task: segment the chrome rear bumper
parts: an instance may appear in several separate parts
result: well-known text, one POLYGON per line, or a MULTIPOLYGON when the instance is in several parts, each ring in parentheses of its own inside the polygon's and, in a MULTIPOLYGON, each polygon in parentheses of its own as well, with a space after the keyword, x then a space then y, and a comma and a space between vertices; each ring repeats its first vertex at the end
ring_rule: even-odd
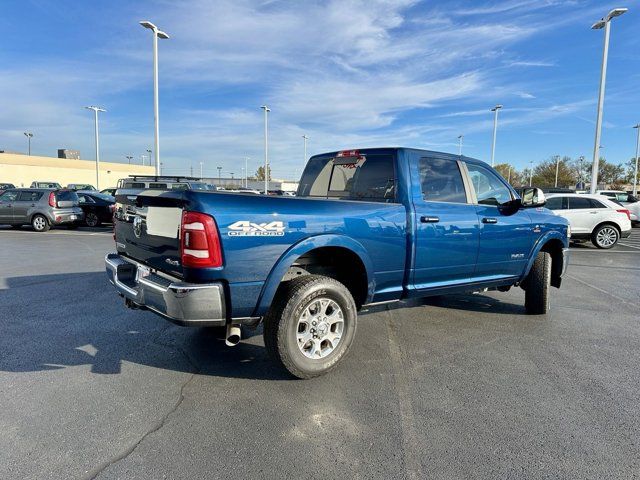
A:
POLYGON ((202 284, 185 283, 177 279, 155 273, 143 265, 115 253, 105 255, 105 266, 108 278, 115 287, 118 293, 126 299, 128 304, 135 308, 146 308, 164 317, 177 324, 185 326, 222 326, 226 324, 225 300, 222 284, 218 283, 202 284))

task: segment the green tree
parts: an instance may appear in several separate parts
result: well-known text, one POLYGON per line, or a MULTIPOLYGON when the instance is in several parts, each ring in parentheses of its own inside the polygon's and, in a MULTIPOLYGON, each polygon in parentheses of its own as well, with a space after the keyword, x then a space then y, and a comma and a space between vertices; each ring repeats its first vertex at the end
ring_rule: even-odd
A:
MULTIPOLYGON (((260 166, 257 170, 255 174, 255 176, 257 181, 264 181, 265 179, 265 173, 264 166, 260 166)), ((269 165, 268 170, 268 179, 270 182, 271 178, 271 168, 269 165)))
POLYGON ((508 181, 513 185, 517 184, 519 179, 519 175, 516 169, 511 165, 507 163, 502 163, 500 164, 496 164, 494 168, 498 171, 503 178, 508 181))
POLYGON ((601 158, 599 163, 598 176, 598 183, 603 183, 612 187, 612 188, 616 188, 625 183, 625 167, 621 164, 615 164, 607 162, 605 158, 601 158))
POLYGON ((571 158, 566 156, 561 158, 558 155, 536 165, 533 172, 533 185, 540 187, 554 187, 556 184, 556 167, 558 172, 558 176, 557 187, 571 187, 575 186, 577 179, 576 172, 571 158))

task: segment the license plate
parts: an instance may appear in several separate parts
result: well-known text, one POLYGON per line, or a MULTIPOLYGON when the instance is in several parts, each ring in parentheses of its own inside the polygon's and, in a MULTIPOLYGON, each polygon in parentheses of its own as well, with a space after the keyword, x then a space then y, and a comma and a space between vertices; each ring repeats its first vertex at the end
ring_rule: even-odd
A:
POLYGON ((151 272, 150 268, 143 266, 139 265, 137 271, 137 278, 139 279, 144 278, 149 276, 151 272))
POLYGON ((75 215, 70 215, 70 220, 76 220, 77 218, 77 216, 75 215))

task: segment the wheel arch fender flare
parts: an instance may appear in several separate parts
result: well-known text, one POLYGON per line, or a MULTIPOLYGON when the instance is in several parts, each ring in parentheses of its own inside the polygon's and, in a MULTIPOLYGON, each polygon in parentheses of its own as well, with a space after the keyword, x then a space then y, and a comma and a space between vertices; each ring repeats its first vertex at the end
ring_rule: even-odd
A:
POLYGON ((373 275, 373 264, 367 251, 362 244, 350 237, 333 234, 324 234, 306 238, 293 245, 282 254, 269 273, 260 293, 253 316, 263 316, 269 308, 283 277, 296 259, 312 250, 324 247, 339 247, 350 251, 358 256, 365 268, 367 279, 367 298, 372 299, 375 286, 373 275))
POLYGON ((559 240, 562 244, 564 248, 568 248, 568 241, 567 237, 560 232, 556 231, 549 231, 539 238, 533 248, 530 257, 528 261, 523 275, 522 276, 521 281, 525 279, 529 273, 538 254, 550 240, 559 240))

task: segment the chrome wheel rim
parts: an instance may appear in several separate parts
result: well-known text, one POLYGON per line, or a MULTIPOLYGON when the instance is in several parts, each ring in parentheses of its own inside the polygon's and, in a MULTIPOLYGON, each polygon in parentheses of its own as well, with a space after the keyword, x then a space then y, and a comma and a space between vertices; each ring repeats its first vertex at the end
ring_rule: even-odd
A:
POLYGON ((96 225, 97 223, 97 215, 93 213, 89 213, 88 215, 87 213, 86 221, 87 225, 92 227, 96 225))
POLYGON ((344 329, 344 314, 339 305, 332 299, 322 297, 312 300, 306 307, 298 320, 296 336, 298 347, 303 355, 311 359, 323 359, 332 353, 340 343, 344 329))
POLYGON ((599 245, 604 247, 608 247, 613 246, 617 241, 618 235, 616 229, 612 227, 605 227, 600 229, 597 235, 596 239, 599 245))
POLYGON ((44 229, 46 224, 44 218, 40 217, 36 217, 34 220, 33 224, 35 229, 37 230, 41 230, 44 229))

